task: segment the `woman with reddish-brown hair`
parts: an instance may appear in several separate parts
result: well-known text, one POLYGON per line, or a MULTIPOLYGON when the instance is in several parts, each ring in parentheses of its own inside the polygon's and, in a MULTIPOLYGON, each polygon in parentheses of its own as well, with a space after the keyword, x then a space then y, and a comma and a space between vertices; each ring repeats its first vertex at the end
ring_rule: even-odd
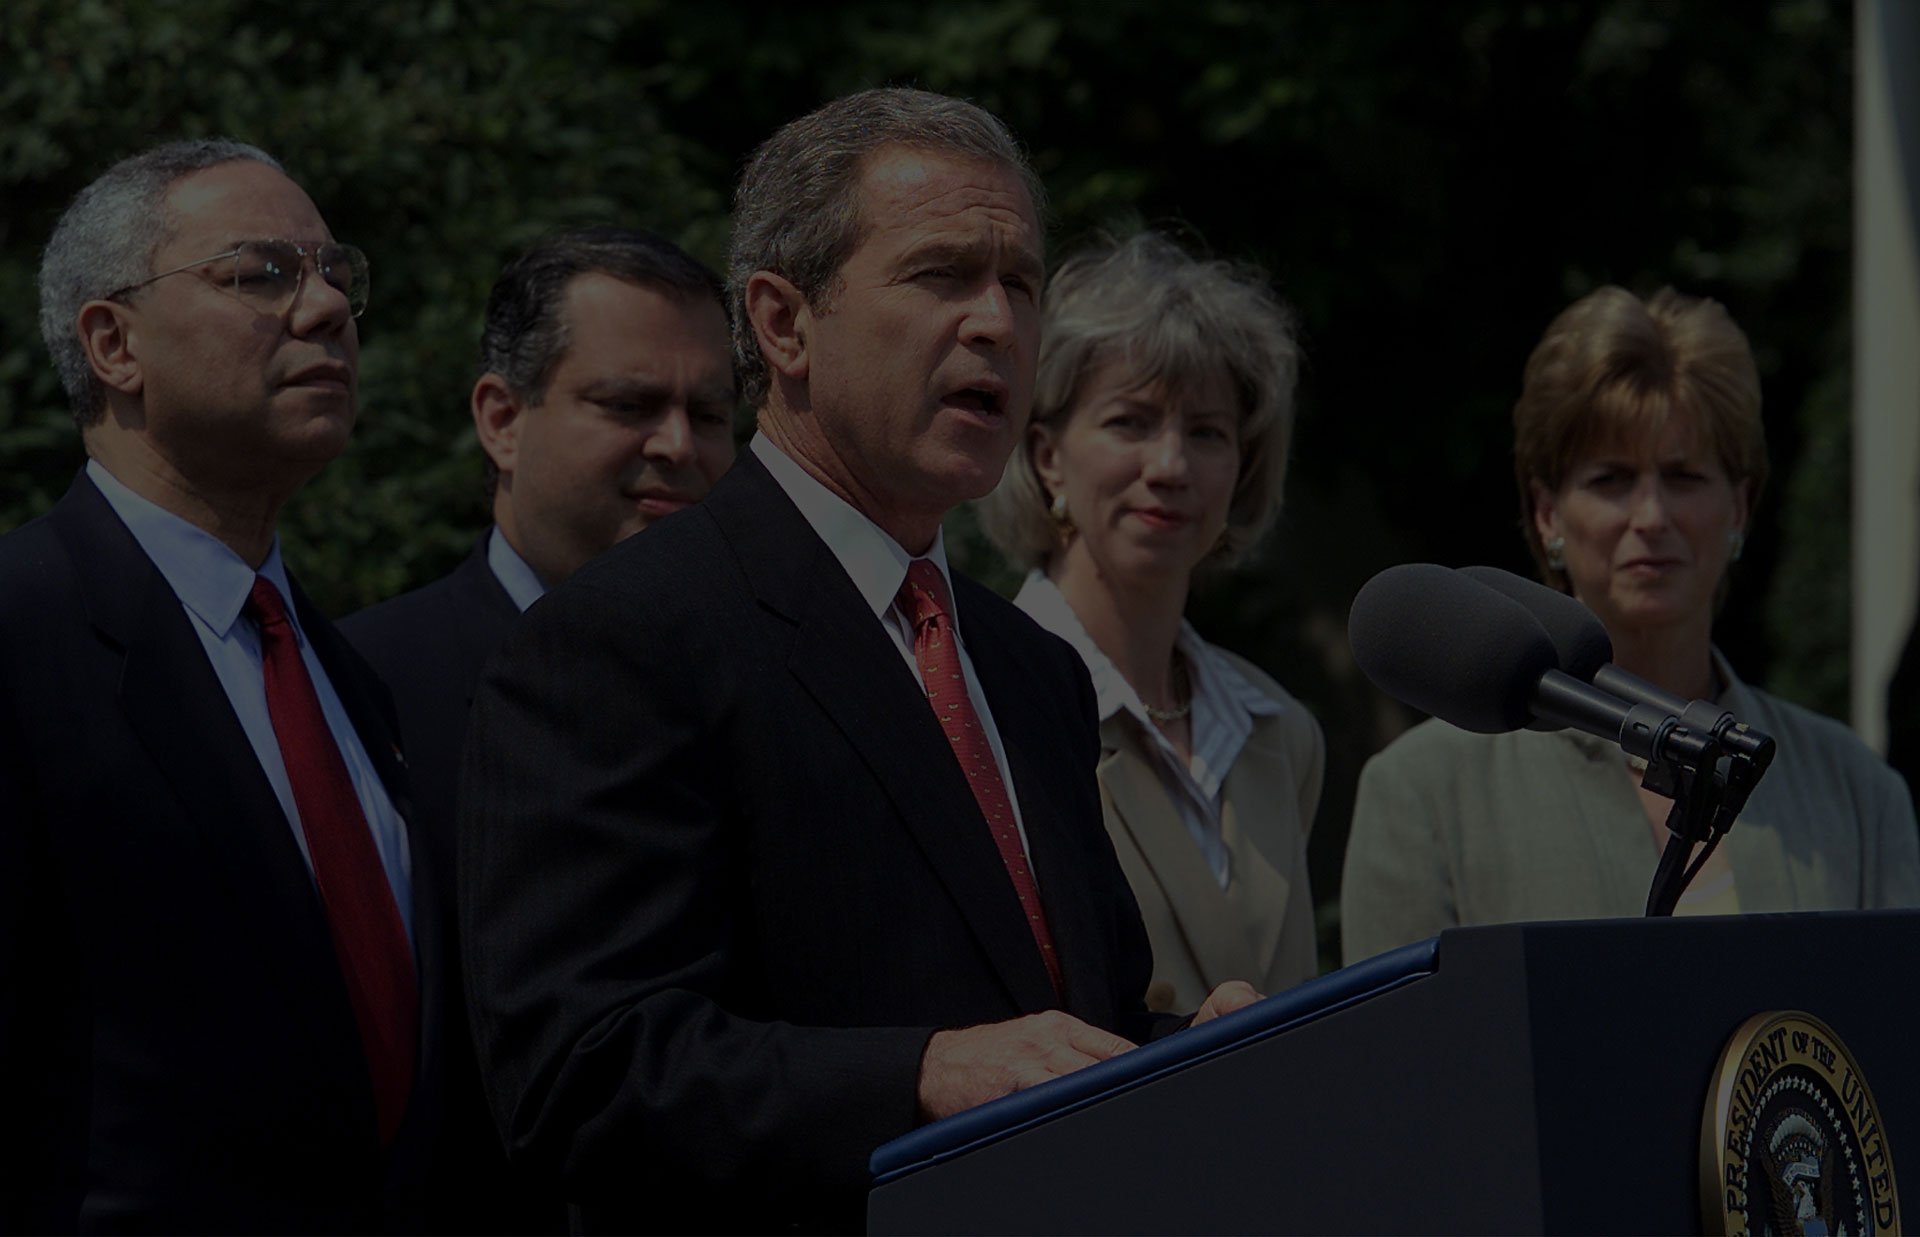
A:
MULTIPOLYGON (((1681 898, 1676 914, 1707 914, 1920 905, 1920 847, 1907 788, 1847 727, 1744 684, 1711 641, 1713 619, 1767 475, 1759 377, 1746 337, 1719 303, 1665 289, 1644 300, 1618 287, 1602 287, 1560 313, 1530 356, 1513 418, 1523 532, 1544 581, 1579 599, 1602 620, 1620 667, 1681 698, 1712 700, 1778 741, 1778 755, 1736 824, 1681 898)), ((1665 840, 1669 800, 1639 786, 1643 770, 1606 741, 1569 731, 1477 735, 1432 720, 1415 727, 1370 761, 1361 777, 1341 892, 1344 953, 1352 961, 1463 923, 1640 915, 1665 840)))

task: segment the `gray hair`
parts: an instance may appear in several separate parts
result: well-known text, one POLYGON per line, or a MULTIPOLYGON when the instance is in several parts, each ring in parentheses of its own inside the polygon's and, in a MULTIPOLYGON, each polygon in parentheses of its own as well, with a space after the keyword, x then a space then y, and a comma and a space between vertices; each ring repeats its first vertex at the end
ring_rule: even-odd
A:
POLYGON ((728 279, 735 357, 744 401, 757 409, 770 391, 770 375, 746 312, 746 283, 756 271, 769 271, 790 281, 814 308, 829 307, 836 275, 862 238, 858 196, 859 178, 870 155, 890 145, 975 159, 1007 167, 1021 176, 1038 219, 1045 203, 1043 189, 1012 134, 997 117, 968 101, 910 88, 877 88, 843 97, 779 128, 750 158, 735 195, 728 279))
MULTIPOLYGON (((1042 335, 1032 422, 1059 432, 1073 415, 1089 374, 1108 361, 1120 359, 1140 385, 1155 383, 1176 394, 1224 373, 1236 394, 1240 459, 1225 532, 1209 563, 1226 566, 1240 561, 1272 525, 1280 509, 1294 415, 1294 395, 1300 361, 1294 317, 1255 267, 1193 257, 1166 236, 1144 231, 1123 242, 1100 245, 1067 261, 1049 283, 1043 304, 1042 335)), ((982 528, 998 548, 1023 569, 1044 565, 1060 547, 1047 493, 1033 466, 1031 437, 1012 455, 999 486, 979 505, 982 528)))
POLYGON ((77 423, 83 430, 104 416, 106 397, 74 328, 81 306, 139 283, 153 274, 153 258, 168 236, 170 220, 164 203, 171 186, 184 176, 224 163, 251 159, 283 172, 282 164, 257 147, 221 137, 167 142, 120 161, 80 191, 58 221, 43 255, 38 278, 41 334, 66 391, 77 423))

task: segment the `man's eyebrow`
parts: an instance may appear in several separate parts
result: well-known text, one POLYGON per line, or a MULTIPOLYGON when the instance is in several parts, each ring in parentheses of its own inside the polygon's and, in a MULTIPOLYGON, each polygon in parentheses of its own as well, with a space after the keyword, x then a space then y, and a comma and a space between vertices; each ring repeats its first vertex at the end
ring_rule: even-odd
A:
MULTIPOLYGON (((908 249, 899 260, 901 268, 979 259, 989 251, 989 245, 979 240, 957 240, 936 238, 924 241, 908 249)), ((1024 244, 1005 248, 1011 255, 1013 269, 1021 275, 1038 282, 1044 278, 1044 263, 1037 250, 1024 244)))
MULTIPOLYGON (((611 377, 595 380, 580 389, 579 396, 590 401, 607 399, 660 400, 670 397, 675 390, 672 384, 652 379, 637 377, 611 377)), ((695 385, 688 390, 691 398, 717 402, 726 402, 738 399, 738 386, 731 382, 715 382, 695 385)))
POLYGON ((653 380, 635 377, 616 377, 598 379, 581 388, 580 395, 587 399, 659 397, 668 393, 670 389, 666 384, 653 380))
POLYGON ((900 264, 905 266, 954 261, 976 257, 984 247, 977 242, 937 238, 923 241, 909 248, 901 257, 900 264))

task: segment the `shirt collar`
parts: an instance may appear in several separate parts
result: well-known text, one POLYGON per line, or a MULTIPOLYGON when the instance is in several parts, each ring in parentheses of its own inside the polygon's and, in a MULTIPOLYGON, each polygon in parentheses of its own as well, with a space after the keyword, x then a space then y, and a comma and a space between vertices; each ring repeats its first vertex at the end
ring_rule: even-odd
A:
MULTIPOLYGON (((228 546, 204 530, 132 491, 96 460, 89 460, 85 471, 184 606, 221 639, 226 638, 249 597, 256 572, 228 546)), ((282 596, 294 628, 303 640, 276 534, 258 574, 269 579, 282 596)))
POLYGON ((1191 685, 1193 695, 1236 705, 1252 716, 1271 716, 1281 714, 1286 708, 1285 703, 1272 697, 1249 680, 1211 645, 1199 637, 1191 625, 1183 620, 1176 641, 1176 646, 1185 656, 1195 680, 1191 685))
MULTIPOLYGON (((1040 569, 1030 571, 1014 603, 1045 629, 1067 641, 1084 660, 1095 689, 1099 715, 1103 722, 1124 709, 1152 731, 1153 725, 1136 691, 1095 643, 1059 589, 1040 569)), ((1239 706, 1252 716, 1278 715, 1285 706, 1259 689, 1199 637, 1190 624, 1182 620, 1176 642, 1195 677, 1189 688, 1194 698, 1203 695, 1239 706)))
POLYGON ((487 550, 487 562, 494 576, 519 611, 524 612, 545 594, 546 588, 536 572, 512 546, 501 529, 496 524, 490 532, 487 550))
MULTIPOLYGON (((761 432, 756 432, 748 446, 836 557, 870 609, 882 620, 893 606, 913 558, 894 539, 870 519, 825 486, 761 432)), ((936 565, 948 587, 951 623, 960 630, 942 529, 924 558, 936 565)))

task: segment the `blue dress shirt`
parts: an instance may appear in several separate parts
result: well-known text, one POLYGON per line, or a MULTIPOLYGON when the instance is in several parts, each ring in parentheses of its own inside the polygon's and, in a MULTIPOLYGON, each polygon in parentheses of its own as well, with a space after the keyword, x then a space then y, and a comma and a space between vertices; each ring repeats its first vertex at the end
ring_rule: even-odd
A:
POLYGON ((490 531, 487 552, 489 568, 517 608, 523 613, 545 594, 546 588, 537 573, 511 545, 497 524, 490 531))
MULTIPOLYGON (((313 866, 266 701, 259 633, 252 621, 239 621, 256 573, 233 550, 212 535, 131 491, 96 461, 88 461, 87 474, 179 598, 238 719, 282 807, 310 873, 313 866)), ((268 579, 283 597, 307 669, 361 805, 410 940, 414 934, 410 855, 405 827, 325 671, 300 626, 276 538, 258 574, 268 579)))

